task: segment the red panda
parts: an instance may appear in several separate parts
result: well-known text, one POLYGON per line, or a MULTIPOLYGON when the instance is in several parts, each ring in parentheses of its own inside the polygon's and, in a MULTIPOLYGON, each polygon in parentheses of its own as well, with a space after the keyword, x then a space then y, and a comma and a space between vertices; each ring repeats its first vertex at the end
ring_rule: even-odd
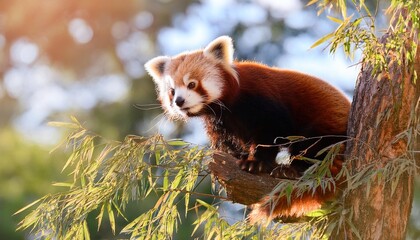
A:
MULTIPOLYGON (((190 117, 199 117, 203 120, 212 148, 228 153, 239 159, 238 163, 240 168, 251 173, 268 173, 277 178, 298 179, 313 163, 302 160, 297 160, 298 156, 322 160, 324 156, 318 156, 319 151, 331 145, 346 139, 350 102, 342 93, 329 84, 319 79, 299 72, 270 67, 254 62, 245 61, 241 62, 232 60, 234 51, 231 37, 223 36, 214 40, 202 50, 182 53, 174 57, 162 56, 149 60, 144 67, 152 77, 157 89, 158 97, 165 112, 170 118, 186 120, 190 117), (289 142, 288 136, 306 136, 306 141, 289 142)), ((311 210, 319 208, 323 202, 334 195, 334 190, 327 192, 308 193, 288 203, 285 198, 279 200, 272 211, 267 199, 255 205, 250 215, 251 221, 257 222, 278 217, 299 217, 311 210)))

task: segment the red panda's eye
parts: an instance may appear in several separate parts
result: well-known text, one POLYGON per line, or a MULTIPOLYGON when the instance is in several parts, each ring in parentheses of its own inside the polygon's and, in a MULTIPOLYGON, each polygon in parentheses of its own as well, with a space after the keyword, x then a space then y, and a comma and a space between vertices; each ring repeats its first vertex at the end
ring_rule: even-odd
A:
POLYGON ((196 87, 196 83, 194 82, 190 82, 187 86, 188 89, 194 89, 196 87))
POLYGON ((170 95, 173 96, 175 95, 175 89, 174 88, 170 88, 170 95))

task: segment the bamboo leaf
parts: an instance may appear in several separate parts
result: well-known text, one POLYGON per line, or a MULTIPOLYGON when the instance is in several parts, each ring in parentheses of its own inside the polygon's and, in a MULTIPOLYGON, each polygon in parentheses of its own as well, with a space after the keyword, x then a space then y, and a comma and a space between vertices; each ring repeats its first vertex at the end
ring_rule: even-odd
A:
POLYGON ((215 211, 216 209, 213 205, 209 204, 206 202, 200 199, 196 199, 197 202, 201 205, 207 208, 207 209, 211 209, 209 210, 215 211))
POLYGON ((111 228, 113 234, 115 235, 115 219, 113 211, 110 203, 105 204, 107 205, 107 210, 109 218, 109 220, 111 228))
POLYGON ((296 141, 303 140, 306 138, 303 136, 288 136, 286 139, 290 141, 296 141))
POLYGON ((308 3, 307 4, 306 6, 309 6, 314 4, 318 2, 320 0, 312 0, 308 3))
POLYGON ((40 201, 45 199, 45 197, 43 198, 41 198, 35 201, 20 209, 16 212, 12 215, 16 215, 26 210, 31 207, 40 202, 40 201))
POLYGON ((64 166, 65 167, 63 167, 61 172, 65 172, 64 171, 70 164, 72 164, 75 159, 79 157, 79 153, 77 152, 73 152, 69 157, 64 166))
POLYGON ((84 129, 80 130, 79 132, 75 133, 69 137, 71 138, 69 139, 76 139, 80 138, 84 135, 85 135, 87 131, 84 129))
POLYGON ((343 24, 343 20, 330 16, 327 16, 328 19, 334 22, 339 24, 343 24))
POLYGON ((176 176, 171 185, 171 189, 175 189, 178 188, 179 185, 181 181, 184 174, 184 169, 181 169, 176 176))
POLYGON ((98 226, 97 230, 98 232, 102 223, 103 216, 105 209, 105 204, 103 204, 101 208, 97 218, 98 220, 98 226))
POLYGON ((71 115, 70 118, 73 122, 79 126, 81 126, 81 124, 75 116, 71 115))
POLYGON ((84 222, 83 220, 83 236, 85 240, 90 240, 90 235, 86 219, 84 222))
POLYGON ((163 190, 166 191, 167 191, 167 190, 169 186, 169 181, 168 177, 169 173, 168 171, 165 171, 163 181, 163 190))
POLYGON ((75 185, 72 183, 56 182, 57 183, 53 183, 52 185, 58 187, 66 187, 71 188, 75 185))
POLYGON ((190 144, 180 139, 172 139, 174 140, 169 140, 167 143, 171 146, 175 146, 182 147, 190 144))
POLYGON ((314 44, 310 46, 310 49, 312 49, 322 44, 328 40, 329 39, 333 37, 334 37, 334 33, 329 33, 331 34, 328 34, 317 40, 314 44))
POLYGON ((112 200, 112 204, 117 211, 119 215, 121 215, 127 222, 128 220, 124 215, 119 206, 113 201, 112 200))
POLYGON ((54 127, 64 128, 71 129, 78 129, 80 126, 76 124, 72 123, 66 122, 50 121, 52 122, 48 122, 48 125, 54 127))
POLYGON ((346 18, 347 14, 347 8, 346 4, 344 0, 338 0, 338 2, 342 16, 344 17, 342 18, 346 18))

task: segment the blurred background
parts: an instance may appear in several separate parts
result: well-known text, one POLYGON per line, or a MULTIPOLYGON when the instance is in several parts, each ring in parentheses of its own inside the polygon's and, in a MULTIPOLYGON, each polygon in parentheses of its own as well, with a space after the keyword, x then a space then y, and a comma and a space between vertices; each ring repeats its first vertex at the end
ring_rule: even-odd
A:
MULTIPOLYGON (((359 69, 356 65, 358 58, 351 62, 340 52, 331 56, 326 45, 311 49, 311 45, 318 39, 334 30, 338 26, 324 16, 318 17, 316 7, 306 7, 307 1, 295 0, 133 0, 118 1, 87 0, 2 0, 0 4, 0 239, 19 239, 30 238, 27 233, 15 231, 16 225, 24 216, 11 216, 14 212, 45 194, 57 191, 50 183, 65 180, 67 176, 60 173, 66 159, 66 153, 48 153, 63 137, 62 130, 46 125, 50 121, 69 121, 69 116, 74 115, 88 128, 110 139, 122 140, 126 134, 150 135, 159 132, 169 138, 178 137, 197 144, 207 144, 207 139, 203 134, 201 123, 194 120, 186 124, 170 122, 162 118, 160 108, 149 107, 157 103, 155 89, 150 77, 145 74, 143 64, 151 58, 160 55, 172 55, 187 50, 201 48, 220 35, 230 35, 234 40, 236 58, 259 61, 269 65, 299 70, 319 77, 339 87, 350 99, 359 69)), ((97 233, 100 238, 112 238, 109 232, 97 233)), ((385 18, 379 15, 378 19, 386 24, 385 18)), ((376 1, 372 1, 370 6, 376 6, 376 1)))

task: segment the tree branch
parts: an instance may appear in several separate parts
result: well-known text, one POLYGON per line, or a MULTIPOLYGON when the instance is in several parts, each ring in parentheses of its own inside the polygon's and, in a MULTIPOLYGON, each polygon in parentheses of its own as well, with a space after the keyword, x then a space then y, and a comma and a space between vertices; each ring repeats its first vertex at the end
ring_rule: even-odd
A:
POLYGON ((227 197, 234 202, 249 205, 256 203, 261 200, 262 197, 271 193, 274 188, 281 180, 274 178, 267 174, 254 175, 240 169, 236 163, 237 159, 223 152, 216 152, 213 156, 213 161, 209 163, 209 168, 212 173, 226 190, 227 197))

